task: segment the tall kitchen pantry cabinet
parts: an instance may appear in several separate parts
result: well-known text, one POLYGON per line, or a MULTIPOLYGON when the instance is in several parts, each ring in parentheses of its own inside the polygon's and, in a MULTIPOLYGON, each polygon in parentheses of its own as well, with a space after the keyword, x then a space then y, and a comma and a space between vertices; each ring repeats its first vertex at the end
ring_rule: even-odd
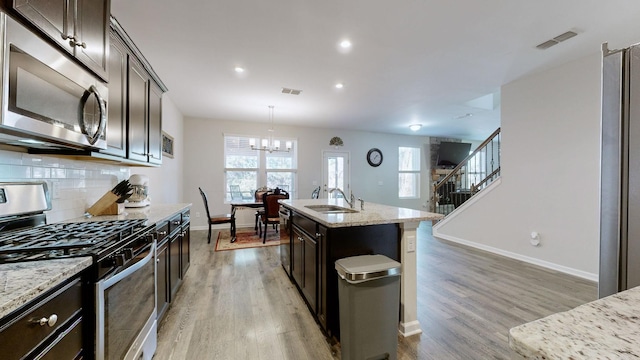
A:
POLYGON ((109 98, 108 109, 109 119, 107 129, 107 141, 108 149, 102 152, 153 166, 162 164, 162 125, 161 102, 162 95, 166 88, 134 44, 114 18, 111 18, 109 67, 109 98))

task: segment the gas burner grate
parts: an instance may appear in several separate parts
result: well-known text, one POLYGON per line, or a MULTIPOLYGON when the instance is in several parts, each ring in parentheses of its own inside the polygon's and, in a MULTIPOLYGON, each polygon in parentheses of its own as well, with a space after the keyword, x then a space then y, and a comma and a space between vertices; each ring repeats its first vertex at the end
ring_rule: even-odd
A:
POLYGON ((79 256, 97 256, 116 246, 132 235, 147 228, 146 219, 137 219, 133 220, 117 220, 86 222, 47 224, 31 228, 0 233, 0 263, 49 259, 79 256))

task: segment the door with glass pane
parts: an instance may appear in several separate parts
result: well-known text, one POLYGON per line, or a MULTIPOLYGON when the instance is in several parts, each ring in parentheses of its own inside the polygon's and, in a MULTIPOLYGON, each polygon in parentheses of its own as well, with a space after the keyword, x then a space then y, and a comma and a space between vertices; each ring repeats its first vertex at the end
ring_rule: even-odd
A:
POLYGON ((349 152, 323 151, 323 182, 320 197, 325 198, 331 197, 340 198, 343 196, 338 192, 334 192, 329 196, 328 191, 334 188, 338 188, 348 195, 350 190, 350 184, 349 169, 350 165, 349 160, 349 152))

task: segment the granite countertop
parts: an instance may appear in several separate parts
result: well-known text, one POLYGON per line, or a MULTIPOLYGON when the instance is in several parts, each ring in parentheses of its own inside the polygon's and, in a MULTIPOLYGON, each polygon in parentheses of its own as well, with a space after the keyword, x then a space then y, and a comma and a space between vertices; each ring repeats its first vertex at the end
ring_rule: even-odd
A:
POLYGON ((4 317, 28 302, 78 273, 92 264, 92 257, 81 257, 79 258, 72 258, 24 262, 9 264, 0 264, 0 318, 4 317))
POLYGON ((444 215, 412 209, 389 206, 368 202, 364 203, 364 210, 360 210, 360 203, 356 199, 355 213, 325 214, 304 207, 308 205, 335 205, 348 208, 350 206, 342 199, 309 199, 291 200, 279 200, 284 208, 289 208, 314 220, 321 224, 330 228, 372 225, 394 223, 401 223, 428 220, 436 220, 441 219, 444 215))
POLYGON ((640 286, 577 307, 571 310, 551 315, 541 319, 512 328, 509 333, 509 346, 526 359, 640 359, 640 286))
POLYGON ((170 219, 174 215, 190 208, 192 204, 190 203, 181 203, 177 204, 153 204, 149 206, 138 208, 125 208, 121 215, 102 215, 69 219, 63 222, 81 222, 104 221, 117 220, 140 219, 148 219, 149 224, 162 222, 170 219))

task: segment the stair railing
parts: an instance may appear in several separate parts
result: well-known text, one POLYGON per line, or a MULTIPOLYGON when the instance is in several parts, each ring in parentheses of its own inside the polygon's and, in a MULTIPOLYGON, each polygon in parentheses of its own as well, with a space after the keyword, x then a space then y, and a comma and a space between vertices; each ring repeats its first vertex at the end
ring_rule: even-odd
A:
POLYGON ((500 154, 501 130, 499 127, 468 156, 453 169, 432 169, 434 183, 431 201, 431 211, 438 213, 447 215, 463 203, 488 185, 500 176, 500 154))

